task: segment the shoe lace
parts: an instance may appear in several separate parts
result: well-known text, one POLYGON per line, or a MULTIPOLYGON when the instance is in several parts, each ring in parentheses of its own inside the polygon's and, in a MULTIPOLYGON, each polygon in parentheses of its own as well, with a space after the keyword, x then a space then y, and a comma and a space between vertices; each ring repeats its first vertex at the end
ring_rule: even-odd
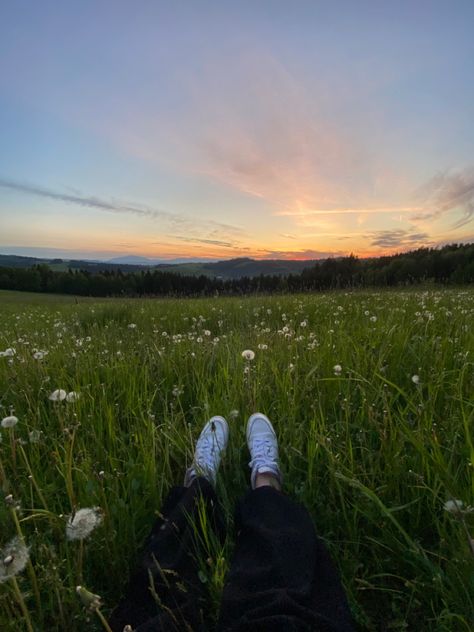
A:
POLYGON ((278 467, 276 459, 277 457, 275 447, 272 441, 264 437, 259 437, 254 440, 252 444, 252 458, 249 465, 252 469, 264 465, 269 466, 269 465, 278 467))
POLYGON ((215 460, 216 452, 219 448, 217 441, 214 436, 211 440, 207 437, 201 439, 198 445, 196 446, 194 460, 196 465, 202 469, 207 469, 215 467, 215 460))

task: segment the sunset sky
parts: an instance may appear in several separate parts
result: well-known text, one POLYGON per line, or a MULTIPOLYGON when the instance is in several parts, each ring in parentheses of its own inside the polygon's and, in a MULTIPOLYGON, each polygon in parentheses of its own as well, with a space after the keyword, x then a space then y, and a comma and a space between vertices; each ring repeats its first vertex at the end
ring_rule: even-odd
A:
POLYGON ((474 2, 414 0, 395 2, 354 0, 329 2, 289 0, 187 1, 134 0, 36 1, 1 2, 0 14, 0 253, 97 258, 134 254, 158 258, 316 258, 340 254, 376 255, 443 243, 474 241, 474 2))

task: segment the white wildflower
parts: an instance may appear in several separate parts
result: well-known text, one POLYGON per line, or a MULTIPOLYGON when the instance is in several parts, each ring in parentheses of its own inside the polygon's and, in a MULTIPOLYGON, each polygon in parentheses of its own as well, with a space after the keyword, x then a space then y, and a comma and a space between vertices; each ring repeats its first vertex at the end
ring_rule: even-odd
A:
POLYGON ((246 360, 253 360, 255 357, 255 352, 249 349, 245 350, 244 350, 241 355, 246 360))
POLYGON ((419 375, 415 375, 417 374, 413 375, 411 379, 414 384, 418 384, 420 383, 420 379, 419 375))
POLYGON ((340 376, 342 372, 342 366, 338 364, 337 364, 333 366, 334 375, 336 376, 340 376))
POLYGON ((451 500, 449 500, 444 503, 444 510, 450 513, 455 513, 453 514, 461 513, 463 509, 464 504, 461 500, 455 499, 451 500))
POLYGON ((42 360, 46 356, 48 352, 46 351, 37 351, 33 354, 33 358, 36 360, 42 360))
POLYGON ((209 330, 204 330, 204 332, 203 332, 205 336, 209 336, 211 335, 211 331, 209 330))
POLYGON ((375 323, 377 321, 377 317, 375 315, 370 317, 370 321, 375 323))
POLYGON ((0 584, 8 580, 24 570, 29 558, 29 550, 23 540, 16 535, 0 552, 0 584))
POLYGON ((8 416, 3 418, 1 422, 1 427, 4 428, 12 428, 18 423, 18 419, 16 416, 10 415, 8 416))
POLYGON ((74 515, 70 516, 66 525, 66 536, 68 540, 82 540, 88 537, 97 526, 102 522, 103 518, 102 512, 99 507, 94 507, 92 508, 83 508, 78 510, 74 515))
POLYGON ((66 401, 70 403, 76 402, 80 397, 80 393, 72 391, 66 394, 66 401))
POLYGON ((67 395, 66 391, 62 389, 55 389, 49 396, 49 400, 54 401, 62 401, 66 399, 67 395))
POLYGON ((268 345, 263 343, 259 343, 261 344, 258 344, 258 349, 263 350, 264 350, 268 349, 268 345))
POLYGON ((29 439, 30 443, 37 443, 41 440, 42 432, 42 431, 35 429, 29 432, 29 439))
POLYGON ((128 328, 130 329, 134 329, 138 326, 134 323, 130 323, 129 325, 128 323, 128 328))

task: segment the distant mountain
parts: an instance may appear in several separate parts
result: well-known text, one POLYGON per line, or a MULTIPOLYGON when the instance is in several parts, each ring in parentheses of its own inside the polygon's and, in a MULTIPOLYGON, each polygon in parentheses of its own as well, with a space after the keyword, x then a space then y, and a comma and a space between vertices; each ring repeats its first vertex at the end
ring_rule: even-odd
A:
POLYGON ((152 259, 145 257, 134 255, 127 255, 125 256, 117 257, 107 260, 106 263, 116 264, 135 265, 153 266, 165 262, 162 260, 152 259))
POLYGON ((298 274, 304 269, 315 265, 316 260, 256 260, 249 258, 236 258, 228 260, 199 263, 185 263, 171 266, 167 265, 159 265, 158 268, 171 268, 179 274, 188 275, 203 275, 227 279, 237 279, 245 276, 252 277, 263 275, 267 275, 286 276, 290 274, 298 274))
POLYGON ((170 271, 183 275, 202 275, 225 279, 237 279, 245 276, 252 277, 263 275, 269 275, 286 276, 290 274, 298 274, 304 269, 314 265, 319 261, 311 260, 256 260, 249 258, 240 258, 218 261, 200 261, 185 259, 178 259, 167 261, 132 255, 114 258, 107 261, 52 259, 0 254, 0 267, 14 267, 27 268, 35 265, 46 264, 54 270, 80 269, 87 270, 92 273, 122 269, 129 272, 140 271, 147 269, 158 269, 170 271))

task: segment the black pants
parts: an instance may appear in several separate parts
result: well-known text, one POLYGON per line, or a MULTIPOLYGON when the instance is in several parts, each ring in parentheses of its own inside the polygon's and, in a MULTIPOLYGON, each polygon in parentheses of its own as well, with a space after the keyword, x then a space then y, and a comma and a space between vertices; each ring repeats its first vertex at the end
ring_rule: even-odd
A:
MULTIPOLYGON (((270 632, 310 631, 353 632, 349 607, 335 567, 324 545, 316 535, 312 521, 306 509, 275 489, 267 486, 248 492, 238 506, 236 515, 237 539, 235 552, 223 592, 217 631, 266 631, 270 632)), ((196 544, 203 539, 202 519, 203 511, 219 538, 225 535, 222 518, 214 490, 205 478, 197 478, 190 487, 173 487, 166 500, 161 518, 157 520, 147 541, 137 570, 132 576, 124 598, 113 612, 109 623, 114 632, 121 632, 126 624, 139 632, 212 630, 206 619, 206 597, 196 558, 196 544)))

